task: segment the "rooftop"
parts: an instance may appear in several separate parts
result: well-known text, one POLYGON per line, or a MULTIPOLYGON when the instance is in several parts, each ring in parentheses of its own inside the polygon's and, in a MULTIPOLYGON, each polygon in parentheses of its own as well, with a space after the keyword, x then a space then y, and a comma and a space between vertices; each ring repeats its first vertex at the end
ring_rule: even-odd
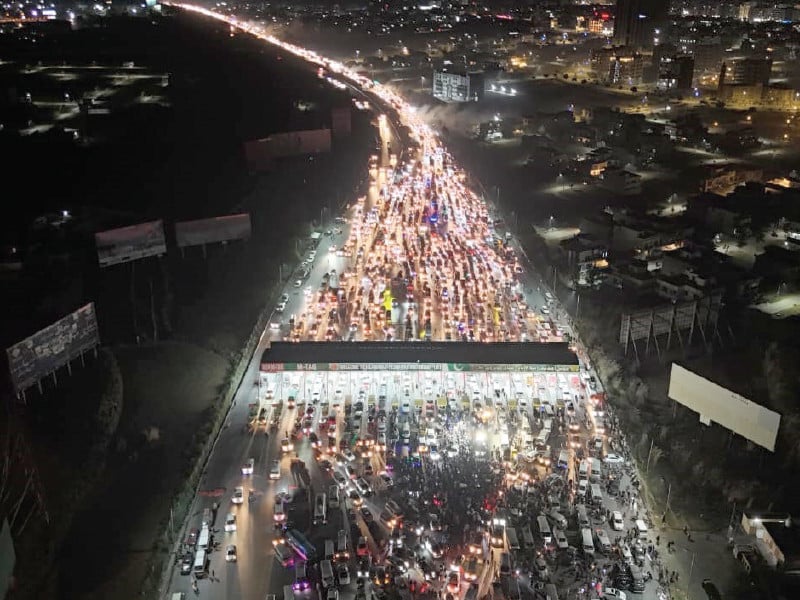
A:
POLYGON ((569 348, 568 343, 535 343, 531 342, 513 343, 430 342, 410 343, 359 342, 274 342, 262 354, 262 363, 451 363, 503 365, 549 365, 578 366, 578 358, 569 348))

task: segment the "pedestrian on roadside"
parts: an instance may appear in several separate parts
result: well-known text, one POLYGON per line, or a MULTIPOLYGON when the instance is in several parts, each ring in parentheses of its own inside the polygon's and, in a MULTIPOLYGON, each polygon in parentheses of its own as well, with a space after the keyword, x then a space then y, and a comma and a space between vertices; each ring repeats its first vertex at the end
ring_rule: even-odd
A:
POLYGON ((656 544, 657 546, 660 545, 660 537, 661 536, 657 535, 656 540, 656 544))

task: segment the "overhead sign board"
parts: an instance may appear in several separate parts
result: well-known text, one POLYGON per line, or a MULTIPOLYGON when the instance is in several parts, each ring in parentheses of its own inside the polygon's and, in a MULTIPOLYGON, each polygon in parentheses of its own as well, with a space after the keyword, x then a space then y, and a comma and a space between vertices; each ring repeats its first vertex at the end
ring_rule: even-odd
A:
POLYGON ((211 218, 175 223, 176 243, 178 247, 187 247, 221 242, 240 239, 248 239, 251 234, 251 221, 249 213, 242 213, 211 218))
POLYGON ((772 411, 696 374, 673 362, 670 379, 669 397, 699 414, 700 421, 707 425, 714 422, 769 450, 774 452, 781 417, 779 413, 772 411))
POLYGON ((93 303, 89 303, 67 316, 7 349, 8 364, 13 386, 18 394, 31 387, 43 378, 79 356, 84 352, 100 345, 99 332, 93 303))
POLYGON ((163 221, 159 220, 97 233, 95 238, 100 268, 137 260, 143 258, 166 254, 166 244, 163 225, 163 221))

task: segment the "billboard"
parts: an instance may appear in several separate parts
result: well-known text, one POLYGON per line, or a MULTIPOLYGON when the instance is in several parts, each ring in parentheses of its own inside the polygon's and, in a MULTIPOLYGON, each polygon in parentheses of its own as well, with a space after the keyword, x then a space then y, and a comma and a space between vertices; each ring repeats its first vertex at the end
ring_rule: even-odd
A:
POLYGON ((742 436, 756 444, 774 452, 781 415, 749 400, 692 372, 673 362, 671 372, 669 391, 669 397, 699 414, 702 423, 709 425, 712 421, 742 436))
POLYGON ((100 267, 106 267, 132 261, 151 256, 158 256, 166 253, 166 245, 163 224, 162 220, 155 221, 96 233, 95 237, 100 267))
POLYGON ((249 213, 244 213, 176 223, 175 227, 176 241, 178 247, 184 247, 201 245, 239 239, 248 239, 251 234, 251 221, 249 213))
POLYGON ((6 350, 12 383, 17 394, 37 384, 39 380, 63 366, 83 353, 99 345, 99 332, 96 319, 94 303, 90 303, 52 324, 6 350))

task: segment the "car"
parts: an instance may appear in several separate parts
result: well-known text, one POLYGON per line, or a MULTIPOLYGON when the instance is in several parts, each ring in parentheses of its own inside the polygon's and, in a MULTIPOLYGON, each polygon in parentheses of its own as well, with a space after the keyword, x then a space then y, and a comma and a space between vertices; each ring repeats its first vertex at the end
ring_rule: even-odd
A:
POLYGON ((624 523, 622 515, 619 511, 613 511, 611 515, 611 522, 612 528, 616 531, 622 531, 624 528, 624 523))
POLYGON ((441 558, 443 554, 443 549, 441 545, 437 542, 433 542, 432 543, 430 539, 426 539, 425 546, 433 557, 434 558, 441 558))
POLYGON ((632 564, 634 559, 630 548, 626 542, 621 542, 618 547, 618 551, 621 559, 628 564, 632 564))
POLYGON ((577 495, 582 497, 585 496, 588 490, 588 484, 589 486, 588 480, 584 479, 580 479, 579 482, 578 486, 577 495))
POLYGON ((339 600, 339 593, 337 589, 332 587, 327 590, 326 600, 339 600))
MULTIPOLYGON (((323 459, 318 462, 320 469, 324 472, 331 472, 333 468, 333 467, 332 463, 328 460, 327 459, 323 459)), ((322 454, 319 456, 323 456, 322 454)))
POLYGON ((370 510, 366 506, 362 506, 359 510, 360 513, 365 522, 368 523, 374 521, 374 517, 370 510))
POLYGON ((429 514, 429 525, 431 531, 442 531, 442 525, 438 515, 434 514, 429 514))
POLYGON ((454 595, 458 594, 460 587, 460 576, 459 571, 453 570, 450 574, 448 578, 447 587, 448 592, 454 595))
POLYGON ((604 461, 607 464, 623 464, 627 461, 621 456, 613 453, 610 453, 605 456, 604 461))
POLYGON ((346 563, 340 563, 337 567, 337 576, 339 585, 350 585, 350 576, 349 569, 346 563))
POLYGON ((707 578, 702 581, 702 587, 706 594, 709 600, 721 600, 721 594, 716 586, 710 579, 707 578))
POLYGON ((285 293, 283 293, 280 298, 280 302, 284 302, 285 303, 289 301, 289 294, 285 293))
POLYGON ((296 288, 301 288, 303 285, 303 281, 302 279, 298 279, 293 282, 293 287, 296 288))
POLYGON ((242 504, 244 501, 244 488, 241 486, 239 486, 234 489, 234 492, 232 498, 232 504, 242 504))
POLYGON ((253 474, 255 461, 254 458, 250 458, 241 468, 242 474, 244 476, 248 476, 253 474))
POLYGON ((280 462, 277 460, 273 460, 271 464, 269 475, 269 479, 274 480, 280 479, 280 462))
POLYGON ((612 600, 612 599, 621 600, 626 600, 627 596, 625 592, 619 589, 611 587, 608 587, 603 590, 602 598, 612 600))
POLYGON ((358 477, 357 473, 354 468, 350 465, 346 465, 345 464, 344 469, 345 474, 349 479, 354 480, 358 477))
POLYGON ((367 541, 365 537, 361 536, 358 540, 356 550, 356 554, 361 557, 369 555, 369 549, 367 541))
POLYGON ((225 558, 226 562, 237 562, 238 558, 237 553, 237 547, 232 544, 226 547, 226 551, 225 558))
POLYGON ((334 480, 340 489, 345 489, 347 482, 347 478, 343 474, 338 471, 334 471, 333 476, 334 480))
POLYGON ((224 526, 224 531, 228 533, 234 532, 237 530, 236 517, 233 513, 227 513, 224 526))
POLYGON ((380 480, 382 481, 387 488, 392 488, 394 485, 392 477, 388 475, 388 474, 384 472, 379 475, 380 480))
POLYGON ((342 453, 344 457, 348 462, 352 462, 355 461, 356 457, 352 451, 348 449, 344 449, 342 453))
POLYGON ((358 507, 363 506, 363 500, 361 496, 357 490, 353 489, 349 491, 348 496, 351 501, 353 506, 358 507))
POLYGON ((281 313, 285 311, 287 305, 286 302, 281 302, 277 304, 276 308, 276 312, 281 313))
POLYGON ((286 437, 281 440, 281 450, 284 454, 293 450, 293 444, 290 439, 291 438, 286 437))
POLYGON ((181 556, 180 561, 180 571, 181 575, 187 575, 191 573, 193 567, 194 559, 192 552, 186 552, 181 556))
POLYGON ((555 528, 553 532, 557 547, 562 550, 568 548, 569 546, 567 538, 565 534, 561 529, 555 528))
POLYGON ((549 576, 549 572, 547 564, 543 557, 540 556, 535 559, 534 564, 535 569, 537 577, 540 581, 544 581, 548 580, 549 576))

